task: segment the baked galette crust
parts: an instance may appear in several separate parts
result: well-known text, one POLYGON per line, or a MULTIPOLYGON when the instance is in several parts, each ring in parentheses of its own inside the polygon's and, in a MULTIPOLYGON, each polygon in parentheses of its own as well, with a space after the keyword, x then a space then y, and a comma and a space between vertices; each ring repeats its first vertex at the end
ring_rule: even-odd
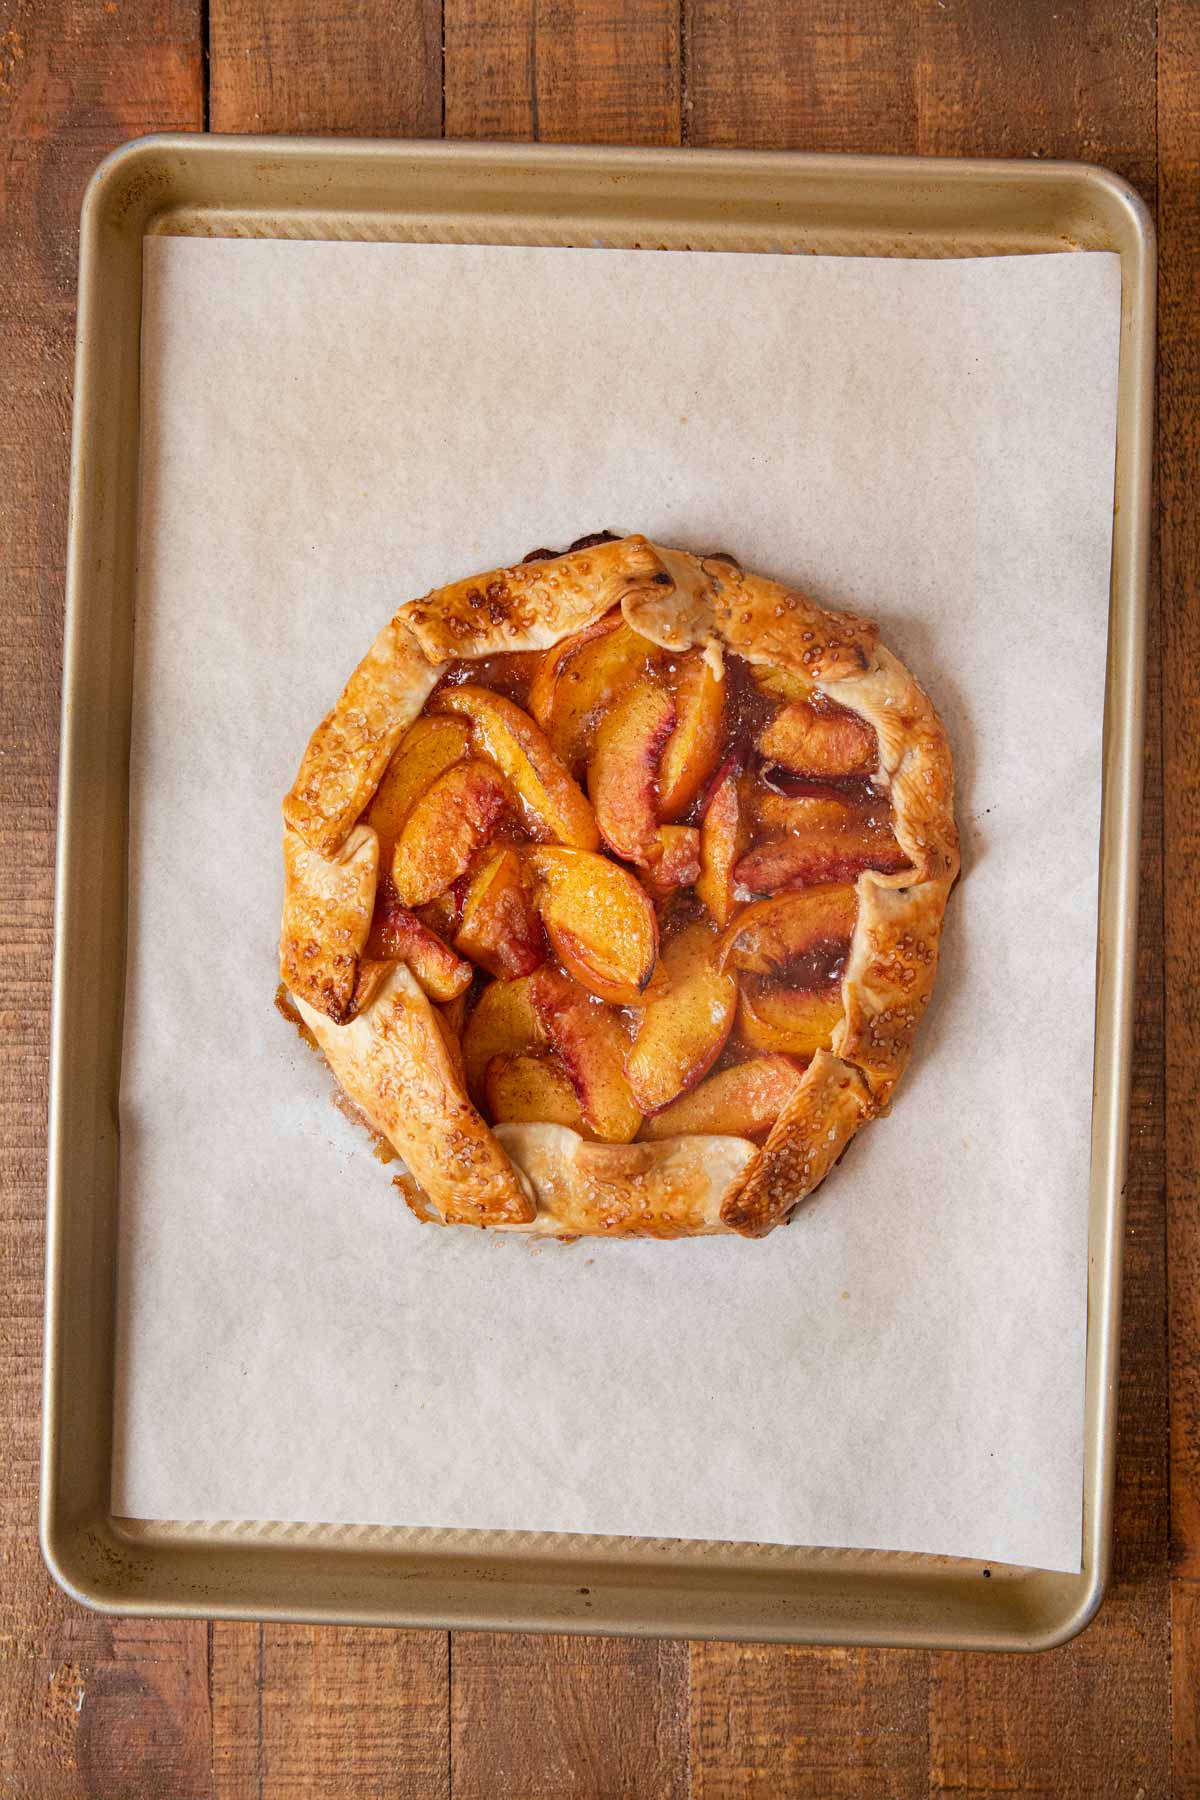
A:
MULTIPOLYGON (((933 990, 945 904, 959 868, 951 757, 945 731, 928 697, 864 619, 825 610, 799 591, 745 572, 728 556, 697 557, 633 535, 453 583, 399 608, 311 739, 285 807, 285 894, 280 971, 306 1025, 350 1099, 405 1160, 420 1191, 419 1215, 537 1236, 766 1234, 821 1182, 862 1124, 888 1107, 933 990), (514 652, 548 651, 619 609, 627 627, 658 653, 702 649, 718 681, 728 652, 859 717, 879 742, 875 781, 890 803, 898 867, 866 869, 856 876, 857 911, 840 981, 841 1015, 831 1035, 798 1075, 763 1143, 732 1135, 682 1135, 632 1143, 591 1141, 557 1121, 488 1124, 471 1099, 457 1038, 406 962, 404 947, 381 959, 370 951, 372 916, 381 869, 378 833, 362 821, 397 749, 447 668, 514 652)), ((665 827, 655 855, 691 856, 686 827, 665 827)), ((439 943, 445 992, 461 994, 452 952, 439 943)), ((565 790, 546 795, 546 809, 571 823, 573 802, 565 790)), ((472 708, 471 691, 450 688, 450 712, 472 708)), ((548 841, 588 846, 571 828, 548 841)))

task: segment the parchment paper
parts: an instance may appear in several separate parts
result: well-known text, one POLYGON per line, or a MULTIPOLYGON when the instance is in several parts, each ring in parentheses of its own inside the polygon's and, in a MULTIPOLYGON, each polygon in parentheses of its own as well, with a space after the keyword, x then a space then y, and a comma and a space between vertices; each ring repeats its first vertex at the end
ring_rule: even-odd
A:
POLYGON ((122 1119, 121 1339, 113 1502, 130 1517, 316 1520, 745 1539, 955 1553, 1072 1570, 1080 1561, 1086 1226, 1100 761, 1120 290, 1117 258, 1082 254, 959 262, 157 239, 146 244, 144 480, 132 783, 132 895, 122 1119), (767 1239, 543 1246, 415 1223, 361 1136, 332 1106, 329 1076, 272 1009, 281 878, 279 804, 311 729, 394 606, 436 584, 606 526, 716 549, 875 617, 941 706, 956 751, 966 875, 951 904, 941 985, 892 1117, 871 1126, 792 1226, 767 1239))

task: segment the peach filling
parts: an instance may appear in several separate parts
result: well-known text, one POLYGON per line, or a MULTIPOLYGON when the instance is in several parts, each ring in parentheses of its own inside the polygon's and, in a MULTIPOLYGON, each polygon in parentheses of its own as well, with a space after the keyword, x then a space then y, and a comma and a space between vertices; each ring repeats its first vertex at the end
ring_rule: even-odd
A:
POLYGON ((867 869, 896 875, 910 865, 896 838, 874 730, 794 674, 757 668, 728 653, 663 651, 613 613, 545 653, 504 655, 448 666, 423 713, 401 742, 365 817, 380 835, 380 875, 367 958, 404 961, 441 1012, 442 1027, 461 1049, 470 1096, 488 1120, 564 1124, 597 1141, 619 1142, 691 1132, 766 1137, 812 1055, 830 1043, 842 1016, 842 984, 857 912, 856 880, 867 869))

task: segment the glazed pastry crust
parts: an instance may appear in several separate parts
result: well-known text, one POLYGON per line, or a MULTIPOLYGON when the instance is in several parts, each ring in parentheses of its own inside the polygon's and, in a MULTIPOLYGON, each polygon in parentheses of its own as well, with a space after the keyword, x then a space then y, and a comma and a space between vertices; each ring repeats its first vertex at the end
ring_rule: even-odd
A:
POLYGON ((859 1068, 828 1052, 818 1050, 794 1095, 785 1105, 767 1141, 722 1200, 721 1222, 745 1236, 764 1236, 788 1215, 798 1199, 812 1192, 840 1157, 853 1135, 873 1112, 871 1092, 859 1068))
POLYGON ((631 536, 550 558, 499 569, 437 589, 401 608, 399 614, 431 662, 549 649, 562 638, 582 630, 633 593, 670 584, 656 551, 642 536, 631 536))
POLYGON ((528 1224, 536 1213, 528 1186, 466 1095, 461 1068, 449 1049, 440 1018, 406 966, 399 962, 389 971, 368 1007, 349 1023, 338 1027, 296 995, 297 1007, 343 1089, 376 1130, 400 1150, 420 1186, 436 1199, 445 1222, 481 1225, 528 1224))
POLYGON ((284 810, 288 825, 282 975, 343 1088, 413 1170, 405 1192, 418 1215, 536 1236, 766 1234, 818 1186, 862 1124, 886 1108, 906 1064, 935 980, 945 904, 959 869, 950 745, 932 703, 867 620, 822 609, 799 590, 745 572, 724 556, 701 558, 631 537, 454 583, 401 607, 314 736, 284 810), (362 965, 362 914, 370 921, 376 873, 355 828, 404 732, 421 711, 445 661, 548 648, 588 627, 618 604, 628 624, 662 649, 704 646, 715 660, 727 648, 753 663, 785 671, 866 720, 879 736, 880 782, 889 793, 895 834, 912 868, 859 875, 857 917, 842 980, 843 1015, 830 1050, 815 1054, 763 1146, 742 1138, 686 1136, 630 1145, 590 1144, 562 1124, 500 1124, 493 1132, 473 1108, 435 1011, 404 965, 362 965), (318 928, 327 887, 337 891, 324 941, 318 928), (338 853, 355 867, 352 884, 338 853))
POLYGON ((376 894, 379 848, 376 832, 364 825, 357 825, 339 850, 329 858, 310 848, 294 830, 284 831, 285 894, 280 947, 281 976, 292 993, 339 1025, 353 1013, 361 957, 369 935, 376 894))
POLYGON ((532 1188, 537 1201, 537 1217, 530 1224, 511 1228, 521 1234, 559 1237, 581 1235, 674 1237, 717 1234, 730 1229, 721 1216, 722 1199, 755 1156, 754 1146, 740 1137, 700 1136, 679 1137, 657 1143, 614 1144, 589 1142, 564 1125, 501 1123, 495 1134, 532 1188))
POLYGON ((335 703, 311 737, 295 782, 283 803, 284 822, 313 850, 326 857, 334 856, 371 799, 402 736, 421 711, 439 676, 437 670, 398 615, 381 631, 335 703))

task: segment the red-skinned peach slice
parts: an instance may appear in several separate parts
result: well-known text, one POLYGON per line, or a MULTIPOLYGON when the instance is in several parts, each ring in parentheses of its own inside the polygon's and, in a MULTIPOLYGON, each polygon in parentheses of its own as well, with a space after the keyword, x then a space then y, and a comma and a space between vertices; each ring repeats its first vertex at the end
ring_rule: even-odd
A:
POLYGON ((547 654, 530 694, 530 709, 566 765, 577 774, 591 754, 599 722, 616 697, 649 666, 656 654, 654 646, 621 620, 619 613, 608 615, 588 631, 568 639, 547 654))
POLYGON ((380 841, 380 867, 390 868, 395 843, 414 805, 446 770, 469 756, 470 736, 468 725, 457 719, 420 716, 402 739, 392 757, 363 819, 376 831, 380 841))
POLYGON ((879 767, 879 748, 876 733, 862 718, 842 708, 819 708, 811 702, 801 701, 786 705, 759 735, 757 748, 765 759, 803 776, 832 778, 869 774, 879 767))
POLYGON ((658 1112, 701 1080, 719 1055, 733 1025, 737 1000, 737 981, 715 968, 716 933, 707 921, 698 921, 683 928, 665 944, 660 964, 667 983, 666 992, 643 1008, 626 1062, 626 1071, 635 1100, 646 1114, 658 1112))
POLYGON ((854 882, 866 869, 895 874, 910 866, 906 854, 889 830, 885 831, 858 824, 842 831, 815 830, 766 841, 741 858, 733 870, 734 895, 738 900, 776 894, 783 890, 824 884, 854 882))
POLYGON ((540 1122, 566 1125, 590 1140, 595 1135, 585 1118, 575 1087, 557 1058, 551 1054, 520 1053, 494 1056, 488 1066, 485 1081, 487 1106, 494 1122, 540 1122))
POLYGON ((489 850, 468 881, 454 947, 493 976, 515 979, 530 973, 546 958, 543 932, 522 877, 521 857, 513 848, 501 846, 489 850))
POLYGON ((473 760, 458 763, 442 774, 413 806, 397 840, 390 873, 401 904, 414 907, 434 899, 465 873, 476 851, 488 841, 509 805, 508 795, 502 778, 489 763, 473 760))
POLYGON ((557 847, 529 850, 525 861, 535 883, 534 900, 554 951, 575 979, 597 997, 618 1004, 638 1004, 654 973, 658 950, 657 922, 650 900, 634 876, 601 855, 557 847))
POLYGON ((747 803, 747 778, 741 775, 736 767, 731 767, 712 794, 700 828, 700 873, 695 889, 715 923, 723 928, 736 910, 733 882, 733 872, 749 841, 749 811, 747 803))
POLYGON ((641 1123, 642 1113, 633 1096, 623 1065, 630 1044, 615 1013, 548 964, 529 977, 533 1011, 546 1043, 554 1050, 575 1090, 584 1119, 598 1138, 607 1142, 631 1142, 641 1123))
POLYGON ((534 977, 529 976, 516 980, 494 980, 483 991, 462 1032, 462 1043, 468 1087, 474 1097, 482 1096, 487 1068, 493 1057, 520 1053, 542 1045, 544 1038, 533 1007, 531 984, 534 977))
POLYGON ((441 1002, 451 1001, 465 992, 472 978, 471 964, 462 959, 413 912, 401 904, 392 881, 386 877, 379 884, 371 930, 365 954, 381 962, 402 961, 406 963, 422 988, 431 999, 441 1002))
POLYGON ((543 731, 524 711, 504 696, 472 683, 441 689, 429 704, 437 716, 448 713, 469 720, 475 747, 504 774, 517 798, 527 827, 536 838, 591 850, 598 848, 599 836, 591 806, 543 731))
POLYGON ((676 722, 675 704, 666 688, 649 672, 630 684, 617 696, 599 725, 588 772, 588 784, 598 826, 607 845, 620 857, 635 862, 649 862, 653 857, 658 828, 658 774, 661 752, 676 722))
POLYGON ((767 1134, 801 1078, 802 1069, 795 1061, 781 1054, 767 1054, 731 1066, 705 1078, 699 1085, 644 1122, 639 1137, 645 1140, 658 1140, 677 1135, 728 1135, 759 1139, 767 1134))
POLYGON ((741 910, 723 933, 716 952, 717 967, 724 968, 731 962, 737 970, 764 975, 809 955, 819 948, 850 943, 857 914, 857 893, 852 884, 832 884, 778 894, 753 903, 741 910))
POLYGON ((658 774, 658 813, 664 821, 677 821, 689 810, 721 759, 725 744, 726 683, 715 671, 708 656, 697 649, 680 659, 670 683, 676 709, 676 723, 663 749, 658 774))
POLYGON ((738 1039, 756 1049, 810 1058, 819 1050, 829 1048, 833 1033, 843 1014, 840 986, 808 990, 783 988, 768 978, 747 976, 742 979, 737 1018, 738 1039))
POLYGON ((671 894, 695 884, 700 874, 700 832, 695 828, 677 825, 660 826, 657 834, 654 858, 642 869, 642 879, 653 898, 658 901, 668 898, 671 894))

